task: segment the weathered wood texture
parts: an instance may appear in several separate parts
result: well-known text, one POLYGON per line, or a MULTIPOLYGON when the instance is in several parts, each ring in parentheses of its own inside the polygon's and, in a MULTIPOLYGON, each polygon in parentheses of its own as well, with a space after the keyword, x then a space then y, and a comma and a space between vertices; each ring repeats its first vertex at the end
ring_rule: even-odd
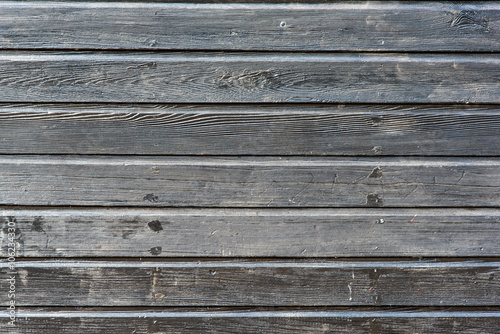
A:
MULTIPOLYGON (((477 209, 473 210, 455 209, 432 210, 428 209, 380 209, 339 209, 335 210, 317 209, 281 210, 180 209, 91 209, 0 210, 3 231, 7 232, 8 222, 16 227, 16 248, 18 257, 231 257, 306 257, 420 256, 424 257, 449 256, 500 256, 500 212, 496 210, 477 209)), ((2 242, 1 256, 6 257, 8 241, 6 237, 2 242)))
MULTIPOLYGON (((17 261, 14 268, 17 273, 16 302, 18 306, 224 306, 368 306, 372 305, 429 306, 498 306, 500 282, 500 262, 439 262, 365 261, 355 262, 333 261, 256 261, 252 262, 236 260, 226 261, 153 262, 125 261, 110 262, 102 261, 17 261)), ((2 272, 7 275, 9 263, 1 263, 2 272)), ((5 290, 9 283, 2 279, 1 287, 5 290)))
POLYGON ((500 46, 500 2, 376 2, 340 1, 312 4, 201 4, 197 3, 0 1, 0 256, 0 292, 13 289, 8 277, 15 275, 16 329, 6 328, 7 309, 0 311, 2 333, 278 333, 497 333, 500 326, 500 46), (7 259, 15 245, 15 262, 7 259))
POLYGON ((0 48, 7 49, 116 49, 157 50, 254 50, 387 51, 500 51, 500 2, 466 4, 429 2, 398 3, 394 2, 348 2, 325 4, 187 4, 113 3, 35 2, 1 2, 0 9, 2 14, 0 48))
POLYGON ((135 105, 39 104, 31 105, 0 105, 0 153, 15 154, 98 154, 221 155, 379 155, 462 155, 477 156, 500 155, 500 108, 494 105, 484 106, 386 105, 273 105, 252 106, 228 105, 135 105))
POLYGON ((415 103, 439 102, 444 103, 500 103, 500 56, 496 54, 363 54, 239 53, 72 53, 45 53, 1 52, 0 57, 0 102, 158 102, 171 103, 292 102, 415 103))
POLYGON ((500 203, 500 160, 493 158, 488 159, 472 158, 341 158, 240 158, 232 157, 197 158, 125 157, 1 156, 0 161, 0 205, 89 205, 112 206, 247 207, 473 207, 498 207, 500 203))
MULTIPOLYGON (((185 311, 187 310, 141 311, 112 311, 100 309, 85 311, 69 311, 59 310, 27 311, 23 309, 19 313, 18 328, 7 333, 39 334, 42 327, 48 333, 75 333, 102 334, 129 333, 142 334, 165 333, 285 333, 300 333, 323 334, 328 333, 395 334, 427 334, 431 332, 435 334, 461 333, 466 334, 497 334, 500 323, 500 312, 496 310, 477 311, 418 309, 395 309, 387 310, 382 308, 369 310, 326 310, 318 311, 302 310, 298 311, 234 310, 214 309, 185 311)), ((1 311, 0 316, 6 316, 5 311, 1 311)))

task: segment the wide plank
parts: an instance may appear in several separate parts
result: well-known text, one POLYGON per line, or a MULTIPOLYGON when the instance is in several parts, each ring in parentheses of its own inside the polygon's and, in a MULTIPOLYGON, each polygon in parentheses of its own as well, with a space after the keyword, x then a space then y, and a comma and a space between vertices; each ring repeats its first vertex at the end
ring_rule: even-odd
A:
MULTIPOLYGON (((310 261, 246 261, 242 260, 220 261, 198 261, 68 261, 58 260, 1 262, 0 267, 5 276, 15 276, 16 305, 21 306, 225 306, 398 306, 497 306, 500 292, 500 262, 476 261, 451 262, 419 261, 310 261)), ((2 280, 2 286, 7 289, 8 280, 2 280)))
MULTIPOLYGON (((125 333, 131 331, 136 334, 171 333, 233 333, 267 333, 271 332, 324 334, 329 333, 355 333, 378 334, 389 333, 412 334, 427 334, 431 328, 434 334, 460 333, 467 334, 496 334, 500 324, 500 313, 498 309, 477 310, 420 308, 338 309, 288 309, 284 310, 211 308, 202 310, 198 309, 125 310, 121 309, 114 310, 98 308, 78 310, 51 308, 36 310, 24 308, 18 312, 15 327, 5 328, 6 333, 14 333, 39 334, 41 328, 50 333, 63 333, 114 334, 118 332, 125 333)), ((0 317, 7 317, 6 311, 1 310, 0 317)))
POLYGON ((435 257, 500 256, 500 212, 495 209, 335 209, 286 209, 239 209, 87 209, 21 209, 0 209, 0 223, 4 233, 1 239, 1 257, 8 257, 8 228, 13 227, 16 256, 21 257, 293 257, 299 258, 326 257, 402 256, 413 257, 435 257))
POLYGON ((479 207, 498 207, 500 203, 500 161, 496 158, 483 159, 477 158, 304 158, 255 157, 251 158, 225 157, 144 157, 88 156, 12 156, 2 155, 0 159, 0 205, 79 205, 122 206, 195 207, 479 207))
POLYGON ((76 53, 25 52, 5 51, 0 53, 0 102, 114 102, 211 103, 310 102, 395 103, 500 103, 500 56, 496 54, 425 54, 277 53, 93 53, 86 52, 76 53))
POLYGON ((0 10, 2 14, 0 48, 5 49, 115 49, 154 50, 253 50, 369 51, 500 51, 500 2, 471 3, 419 2, 408 3, 388 2, 339 2, 323 4, 245 4, 134 3, 29 2, 19 2, 5 1, 0 4, 0 10))
POLYGON ((466 105, 442 106, 426 105, 253 105, 198 105, 44 104, 2 104, 0 108, 0 154, 88 154, 167 155, 296 155, 394 156, 398 155, 477 156, 500 155, 500 107, 493 105, 480 106, 466 105))

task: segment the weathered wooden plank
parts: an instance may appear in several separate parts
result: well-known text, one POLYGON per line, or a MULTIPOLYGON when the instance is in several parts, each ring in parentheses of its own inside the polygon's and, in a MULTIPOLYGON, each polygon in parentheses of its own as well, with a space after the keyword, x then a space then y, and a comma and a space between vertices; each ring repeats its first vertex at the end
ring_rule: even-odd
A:
POLYGON ((428 155, 462 155, 477 156, 500 155, 500 107, 494 106, 372 105, 290 105, 286 106, 196 105, 187 106, 165 105, 111 105, 63 104, 7 105, 0 105, 0 153, 15 154, 110 154, 211 155, 428 155))
POLYGON ((215 157, 211 158, 179 157, 52 156, 0 156, 0 205, 69 205, 189 207, 426 207, 497 207, 500 203, 500 161, 495 158, 484 159, 476 158, 275 158, 256 157, 248 158, 215 157))
POLYGON ((500 214, 499 210, 429 209, 336 209, 265 210, 245 209, 93 209, 32 209, 0 210, 3 233, 1 240, 1 257, 8 257, 8 227, 14 227, 16 256, 21 257, 216 257, 328 257, 403 256, 435 257, 456 256, 500 256, 500 214))
POLYGON ((498 103, 500 94, 500 56, 496 54, 358 54, 242 53, 168 53, 41 53, 1 52, 0 57, 0 102, 117 102, 212 103, 251 102, 318 102, 395 103, 416 102, 498 103))
MULTIPOLYGON (((315 310, 238 310, 217 309, 201 310, 197 309, 177 310, 138 310, 132 311, 122 310, 96 309, 74 311, 49 308, 41 311, 25 310, 18 311, 15 328, 5 328, 13 333, 39 334, 42 327, 46 332, 61 333, 73 333, 78 332, 108 334, 131 331, 137 334, 166 333, 251 333, 285 332, 290 333, 361 333, 372 334, 393 333, 410 334, 429 333, 430 328, 436 334, 462 333, 467 334, 496 334, 500 323, 500 312, 496 310, 436 310, 431 308, 415 309, 347 309, 333 310, 329 309, 315 310)), ((0 311, 0 317, 7 317, 6 311, 0 311)))
MULTIPOLYGON (((179 306, 336 306, 362 305, 439 306, 478 306, 497 305, 500 292, 500 262, 466 262, 386 261, 362 261, 356 262, 334 261, 202 261, 198 260, 189 262, 167 261, 148 262, 140 261, 15 261, 16 279, 16 305, 21 306, 179 306)), ((10 275, 9 263, 1 262, 0 266, 4 275, 10 275)), ((8 280, 2 280, 2 288, 7 290, 8 280)))
POLYGON ((399 3, 393 2, 377 3, 341 2, 326 4, 168 4, 135 3, 13 2, 6 1, 0 4, 0 10, 2 14, 0 48, 51 49, 125 49, 148 50, 250 50, 383 51, 500 51, 500 2, 462 4, 430 2, 399 3))

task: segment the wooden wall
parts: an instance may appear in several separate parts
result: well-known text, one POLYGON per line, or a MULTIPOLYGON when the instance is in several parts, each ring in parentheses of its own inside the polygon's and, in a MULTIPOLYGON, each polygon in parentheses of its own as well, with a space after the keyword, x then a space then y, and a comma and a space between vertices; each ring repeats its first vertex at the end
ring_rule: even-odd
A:
POLYGON ((500 326, 500 6, 500 2, 354 2, 252 3, 78 2, 0 1, 0 188, 2 333, 409 333, 498 333, 500 326), (16 326, 9 325, 9 304, 15 301, 16 326), (15 297, 8 296, 14 285, 15 297))

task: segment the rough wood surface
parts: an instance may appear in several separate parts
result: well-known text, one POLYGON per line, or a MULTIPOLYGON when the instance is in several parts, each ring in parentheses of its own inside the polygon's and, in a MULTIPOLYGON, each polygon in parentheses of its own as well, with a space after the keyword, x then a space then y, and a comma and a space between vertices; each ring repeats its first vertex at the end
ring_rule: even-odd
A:
POLYGON ((333 54, 315 53, 311 54, 295 53, 143 53, 32 53, 4 51, 0 55, 0 102, 138 102, 190 103, 275 102, 428 103, 500 103, 500 56, 496 54, 355 54, 347 53, 333 54))
MULTIPOLYGON (((431 308, 415 309, 392 309, 388 310, 383 308, 362 310, 354 309, 328 310, 287 310, 283 311, 267 310, 228 310, 222 309, 196 310, 152 310, 130 311, 102 309, 93 309, 80 311, 51 309, 40 311, 27 311, 23 308, 19 313, 20 318, 16 328, 7 333, 39 334, 41 327, 49 333, 70 333, 107 334, 124 333, 147 334, 170 333, 233 333, 307 333, 316 334, 339 333, 384 334, 427 334, 431 331, 435 334, 461 333, 466 334, 496 334, 500 323, 500 312, 496 310, 435 310, 431 308)), ((6 311, 1 311, 0 316, 6 316, 6 311)))
POLYGON ((500 318, 500 2, 379 2, 307 0, 318 3, 236 3, 210 3, 108 2, 99 0, 91 2, 0 1, 0 257, 0 292, 16 304, 17 328, 7 328, 8 308, 0 309, 1 333, 279 333, 498 333, 500 318))
MULTIPOLYGON (((397 261, 362 261, 356 262, 334 261, 243 261, 239 260, 223 261, 113 261, 17 261, 14 269, 17 273, 16 305, 21 306, 296 306, 391 306, 489 306, 497 305, 500 292, 500 262, 474 261, 455 262, 397 261)), ((0 263, 3 272, 8 271, 9 263, 0 263)), ((5 289, 8 282, 3 280, 1 285, 5 289)))
POLYGON ((476 158, 275 158, 254 157, 250 158, 224 157, 201 158, 175 157, 133 157, 57 156, 53 157, 35 156, 5 156, 0 157, 0 205, 64 205, 218 207, 478 207, 498 207, 500 203, 500 161, 495 158, 484 159, 476 158))
POLYGON ((300 50, 342 51, 349 50, 382 51, 500 51, 500 2, 460 4, 456 3, 423 2, 403 3, 389 2, 381 3, 341 2, 326 4, 183 4, 52 2, 6 2, 0 4, 2 14, 0 48, 9 49, 118 49, 155 50, 300 50))
MULTIPOLYGON (((429 209, 335 209, 264 210, 204 209, 54 209, 39 209, 0 210, 2 227, 6 232, 9 222, 16 227, 16 248, 18 257, 232 257, 326 257, 405 256, 437 257, 452 256, 500 256, 500 214, 499 210, 429 209)), ((2 249, 1 256, 7 257, 8 240, 5 233, 1 241, 2 249)))
POLYGON ((173 155, 359 155, 367 156, 388 155, 462 155, 477 156, 500 155, 500 108, 494 105, 486 106, 384 105, 272 105, 252 106, 228 105, 135 105, 39 104, 31 105, 0 105, 0 153, 15 154, 127 154, 146 155, 150 154, 173 155))

